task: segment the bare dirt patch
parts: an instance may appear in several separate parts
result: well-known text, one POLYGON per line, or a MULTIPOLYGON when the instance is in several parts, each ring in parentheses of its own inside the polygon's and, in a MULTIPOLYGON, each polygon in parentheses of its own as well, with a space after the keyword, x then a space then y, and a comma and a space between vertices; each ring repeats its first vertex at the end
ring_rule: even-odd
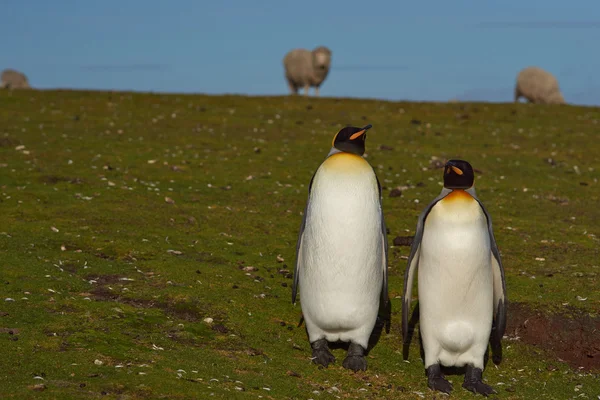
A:
POLYGON ((396 246, 405 246, 410 247, 412 244, 414 237, 415 236, 396 236, 393 240, 393 245, 396 246))
POLYGON ((7 333, 10 335, 16 335, 20 333, 20 329, 16 328, 8 328, 0 327, 0 333, 7 333))
POLYGON ((582 311, 574 308, 568 309, 564 312, 559 314, 550 314, 535 310, 522 303, 509 303, 506 336, 517 337, 524 343, 541 349, 568 363, 572 367, 587 370, 600 370, 600 317, 593 317, 582 311))
POLYGON ((95 301, 113 301, 139 308, 156 308, 161 310, 167 315, 173 318, 190 322, 197 322, 210 315, 215 321, 221 323, 216 325, 214 330, 220 333, 224 333, 228 332, 228 328, 221 324, 226 320, 226 316, 222 312, 215 310, 208 304, 201 303, 199 300, 179 301, 144 299, 129 297, 124 295, 118 290, 126 277, 114 274, 116 275, 89 275, 84 279, 88 280, 93 279, 95 282, 95 287, 88 292, 95 301), (116 289, 109 287, 113 284, 116 289))
POLYGON ((61 182, 67 182, 73 184, 81 184, 85 182, 81 179, 76 177, 75 178, 55 175, 54 175, 44 175, 39 178, 40 182, 47 184, 53 185, 57 184, 61 182))
POLYGON ((0 147, 15 147, 21 144, 22 143, 18 140, 6 137, 2 137, 1 139, 0 137, 0 147))

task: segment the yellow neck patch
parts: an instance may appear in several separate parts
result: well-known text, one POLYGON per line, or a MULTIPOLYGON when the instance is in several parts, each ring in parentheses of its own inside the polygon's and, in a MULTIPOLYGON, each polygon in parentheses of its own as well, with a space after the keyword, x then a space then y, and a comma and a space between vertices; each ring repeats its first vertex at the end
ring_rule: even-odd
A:
POLYGON ((466 201, 471 201, 475 199, 469 193, 464 190, 460 189, 455 189, 445 197, 441 200, 445 202, 466 201))
POLYGON ((358 155, 350 153, 344 152, 339 152, 341 153, 336 153, 328 157, 323 163, 324 168, 328 169, 351 172, 362 172, 366 170, 372 170, 370 164, 362 157, 358 155))

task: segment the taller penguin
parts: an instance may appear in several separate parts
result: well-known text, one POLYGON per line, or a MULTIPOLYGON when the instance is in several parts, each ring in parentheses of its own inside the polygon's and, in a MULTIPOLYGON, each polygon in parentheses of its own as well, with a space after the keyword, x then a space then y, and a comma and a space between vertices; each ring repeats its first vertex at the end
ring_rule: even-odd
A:
POLYGON ((431 389, 449 393, 453 387, 443 376, 440 366, 466 367, 463 388, 486 396, 496 391, 482 381, 485 355, 490 341, 495 362, 500 362, 501 342, 506 324, 506 291, 503 267, 493 233, 491 217, 477 197, 473 186, 474 176, 472 166, 464 160, 449 160, 444 167, 444 187, 440 195, 432 201, 419 217, 404 279, 403 309, 402 314, 403 337, 406 345, 408 334, 408 325, 413 279, 418 267, 419 320, 428 384, 431 389))
POLYGON ((364 157, 366 134, 371 125, 362 128, 347 127, 340 130, 334 137, 331 150, 310 181, 308 197, 297 243, 292 298, 294 305, 299 288, 303 316, 312 350, 313 362, 326 367, 336 359, 329 350, 328 343, 337 341, 350 342, 347 354, 342 367, 355 371, 367 369, 367 362, 364 356, 381 306, 387 306, 388 300, 387 281, 387 259, 388 249, 385 224, 381 204, 381 186, 373 169, 364 157))

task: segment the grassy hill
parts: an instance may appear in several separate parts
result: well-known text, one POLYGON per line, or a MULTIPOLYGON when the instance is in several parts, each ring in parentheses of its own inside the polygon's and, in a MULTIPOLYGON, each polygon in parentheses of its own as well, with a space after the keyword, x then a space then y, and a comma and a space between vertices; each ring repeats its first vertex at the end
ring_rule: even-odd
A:
MULTIPOLYGON (((409 239, 414 234, 418 213, 441 191, 442 173, 439 164, 448 158, 464 158, 474 165, 478 195, 490 211, 507 275, 509 322, 503 362, 497 367, 490 362, 483 376, 502 399, 549 399, 594 398, 600 394, 599 241, 600 109, 588 107, 469 103, 412 103, 346 99, 180 95, 70 91, 0 91, 0 340, 0 398, 147 399, 237 398, 242 399, 441 398, 427 388, 417 340, 413 340, 408 363, 402 360, 400 300, 409 239), (313 365, 304 326, 298 327, 301 304, 291 305, 291 287, 297 235, 309 180, 330 149, 332 137, 344 125, 374 124, 367 139, 367 160, 374 166, 381 182, 390 249, 389 276, 393 312, 392 327, 369 353, 367 372, 353 373, 342 368, 343 349, 333 351, 339 362, 325 370, 313 365)), ((466 399, 475 396, 461 388, 462 376, 451 376, 454 386, 453 398, 466 399)))

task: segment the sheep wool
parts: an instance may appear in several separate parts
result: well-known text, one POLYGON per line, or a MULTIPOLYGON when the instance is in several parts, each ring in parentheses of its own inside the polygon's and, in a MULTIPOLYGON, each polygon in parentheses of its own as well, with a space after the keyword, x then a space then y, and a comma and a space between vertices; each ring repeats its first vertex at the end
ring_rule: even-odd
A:
POLYGON ((299 88, 304 88, 304 95, 307 96, 310 87, 315 87, 315 96, 319 96, 319 89, 326 78, 330 69, 332 52, 326 47, 320 46, 311 51, 306 49, 294 49, 288 52, 283 59, 283 63, 285 71, 285 76, 291 93, 297 95, 299 88))
POLYGON ((15 89, 26 89, 30 88, 30 86, 27 77, 22 73, 12 69, 6 69, 0 74, 1 86, 2 88, 15 89))
POLYGON ((557 79, 550 73, 538 67, 531 66, 523 69, 519 73, 517 77, 514 96, 514 101, 518 102, 519 98, 523 97, 532 103, 539 104, 566 104, 559 87, 557 79))

